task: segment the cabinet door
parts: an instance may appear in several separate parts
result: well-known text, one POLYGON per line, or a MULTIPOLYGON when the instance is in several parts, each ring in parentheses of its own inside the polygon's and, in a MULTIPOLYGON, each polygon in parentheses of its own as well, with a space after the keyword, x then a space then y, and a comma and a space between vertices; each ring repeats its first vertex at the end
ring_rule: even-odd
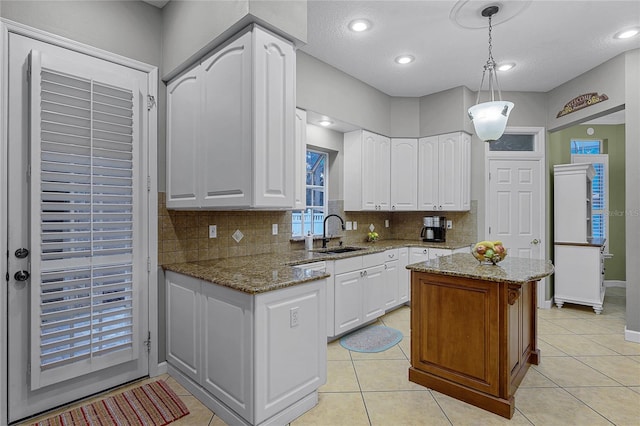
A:
POLYGON ((413 211, 418 210, 417 205, 418 185, 418 160, 417 156, 418 150, 418 143, 417 139, 391 139, 391 171, 390 175, 391 193, 391 211, 413 211))
POLYGON ((405 267, 409 264, 409 250, 407 247, 403 247, 398 250, 399 261, 398 266, 398 304, 402 304, 408 302, 410 299, 410 276, 411 272, 405 267))
POLYGON ((364 210, 377 210, 377 204, 376 187, 377 181, 375 169, 376 157, 376 146, 377 142, 375 134, 363 130, 362 135, 362 154, 361 158, 362 168, 362 175, 361 179, 362 185, 362 189, 361 193, 362 199, 362 204, 361 208, 364 210))
POLYGON ((439 204, 438 194, 439 190, 439 167, 438 144, 438 136, 421 138, 418 143, 418 209, 431 211, 438 210, 439 204))
POLYGON ((362 312, 363 312, 362 291, 363 281, 361 277, 362 270, 335 275, 335 291, 334 295, 335 299, 335 336, 343 333, 363 323, 364 322, 362 312))
POLYGON ((251 186, 252 172, 251 143, 252 139, 251 118, 252 90, 251 77, 251 34, 247 33, 215 53, 202 63, 202 92, 203 96, 202 125, 203 132, 200 141, 200 160, 198 172, 201 180, 202 202, 203 207, 249 206, 251 202, 251 186))
POLYGON ((198 182, 198 145, 200 141, 201 79, 200 68, 195 68, 184 75, 170 82, 167 87, 166 169, 166 204, 168 208, 175 208, 198 207, 200 202, 198 198, 199 193, 198 182))
POLYGON ((307 128, 306 110, 296 109, 295 120, 294 162, 295 173, 294 174, 294 201, 293 208, 296 210, 303 210, 306 206, 306 150, 307 128))
POLYGON ((391 209, 390 197, 391 187, 390 183, 391 179, 391 142, 390 138, 376 134, 375 155, 373 166, 369 175, 374 177, 376 200, 377 210, 387 211, 391 209))
POLYGON ((199 295, 201 282, 197 279, 167 271, 165 279, 166 284, 167 334, 166 340, 167 360, 170 364, 195 381, 199 383, 201 370, 200 345, 200 314, 199 295))
POLYGON ((399 270, 399 259, 385 262, 385 311, 398 305, 399 293, 399 270))
POLYGON ((367 322, 381 316, 385 313, 385 272, 384 265, 380 265, 375 267, 364 269, 365 273, 362 279, 363 283, 362 285, 364 309, 364 322, 367 322))
POLYGON ((294 179, 295 79, 295 53, 291 44, 282 40, 256 27, 253 31, 255 45, 254 58, 253 98, 254 104, 254 175, 253 179, 255 207, 270 207, 293 208, 294 179))
POLYGON ((438 152, 439 172, 438 176, 439 180, 438 189, 438 210, 442 210, 449 211, 462 209, 462 175, 463 163, 461 133, 453 133, 438 136, 438 152))

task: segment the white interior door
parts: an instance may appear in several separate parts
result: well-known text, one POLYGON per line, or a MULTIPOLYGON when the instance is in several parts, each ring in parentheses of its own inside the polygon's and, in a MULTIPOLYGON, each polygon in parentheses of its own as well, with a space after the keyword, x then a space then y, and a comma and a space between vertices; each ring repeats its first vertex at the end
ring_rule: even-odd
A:
POLYGON ((148 375, 148 355, 144 341, 148 328, 148 299, 147 244, 144 240, 143 220, 148 210, 146 181, 143 177, 143 141, 147 140, 146 119, 147 73, 13 34, 9 35, 8 213, 8 377, 8 419, 15 421, 140 377, 148 375))
MULTIPOLYGON (((542 236, 544 232, 544 206, 543 163, 541 159, 522 160, 512 159, 489 159, 489 188, 487 200, 488 241, 501 240, 508 251, 509 256, 528 258, 541 259, 545 258, 545 251, 542 242, 542 236)), ((540 282, 538 290, 538 301, 539 307, 545 300, 544 283, 540 282)))

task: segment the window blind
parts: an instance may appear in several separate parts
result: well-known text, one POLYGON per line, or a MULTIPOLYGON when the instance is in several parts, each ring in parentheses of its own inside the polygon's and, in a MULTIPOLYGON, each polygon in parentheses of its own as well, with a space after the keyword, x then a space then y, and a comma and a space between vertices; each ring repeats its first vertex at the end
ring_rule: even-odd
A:
POLYGON ((32 207, 32 233, 38 236, 40 248, 32 247, 33 259, 39 276, 32 276, 32 285, 38 307, 37 312, 32 312, 32 327, 37 326, 37 349, 38 369, 35 381, 32 364, 32 388, 36 388, 111 366, 136 357, 134 278, 134 96, 132 90, 61 72, 42 66, 37 75, 32 76, 32 90, 39 90, 39 102, 31 106, 32 122, 38 120, 40 131, 38 140, 31 140, 31 190, 39 193, 39 204, 32 207))

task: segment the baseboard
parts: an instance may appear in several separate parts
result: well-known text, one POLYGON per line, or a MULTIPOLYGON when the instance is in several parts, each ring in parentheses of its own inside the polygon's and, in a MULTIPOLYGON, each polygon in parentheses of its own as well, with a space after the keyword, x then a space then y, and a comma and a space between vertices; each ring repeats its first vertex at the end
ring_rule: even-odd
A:
POLYGON ((627 329, 626 325, 625 327, 625 340, 631 342, 640 343, 640 331, 636 331, 627 329))
POLYGON ((157 375, 160 375, 168 373, 168 365, 166 361, 158 364, 156 370, 157 375))
POLYGON ((538 307, 542 309, 551 309, 551 308, 553 305, 553 298, 544 301, 540 303, 538 307))
POLYGON ((604 282, 604 286, 607 287, 619 287, 626 288, 626 281, 618 280, 605 280, 604 282))

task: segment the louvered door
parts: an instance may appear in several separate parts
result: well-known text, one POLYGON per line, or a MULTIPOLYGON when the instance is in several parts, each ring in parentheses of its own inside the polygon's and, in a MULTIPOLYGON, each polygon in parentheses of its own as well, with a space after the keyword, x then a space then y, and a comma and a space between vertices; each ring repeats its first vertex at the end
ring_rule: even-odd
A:
POLYGON ((148 288, 146 227, 143 218, 148 212, 146 182, 143 176, 146 104, 147 74, 126 67, 78 53, 21 38, 11 44, 17 60, 25 63, 10 66, 11 87, 29 96, 26 100, 10 102, 10 111, 25 111, 24 117, 16 114, 15 138, 10 143, 14 173, 9 178, 11 186, 25 185, 23 176, 27 175, 26 186, 9 209, 12 225, 27 230, 28 244, 21 232, 9 237, 29 247, 30 277, 25 286, 10 281, 10 329, 10 419, 14 420, 71 401, 148 374, 148 358, 143 342, 148 330, 147 296, 148 288), (26 69, 30 68, 28 79, 14 75, 26 69), (22 358, 30 360, 26 369, 22 358))

